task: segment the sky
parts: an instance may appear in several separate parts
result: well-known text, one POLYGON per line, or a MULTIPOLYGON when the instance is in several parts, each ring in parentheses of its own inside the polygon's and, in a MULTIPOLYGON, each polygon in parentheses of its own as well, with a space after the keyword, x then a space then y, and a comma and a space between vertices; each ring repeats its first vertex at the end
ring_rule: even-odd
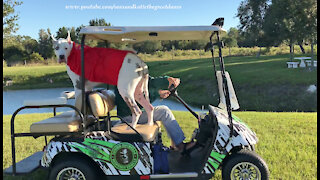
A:
POLYGON ((211 25, 217 17, 225 17, 224 27, 227 31, 231 27, 238 27, 239 21, 236 15, 240 0, 228 0, 224 1, 220 0, 23 0, 23 4, 15 8, 20 17, 18 21, 19 29, 16 34, 30 36, 35 39, 38 39, 38 34, 40 29, 45 29, 49 28, 55 34, 60 27, 77 27, 81 25, 88 25, 90 19, 103 18, 112 25, 117 26, 181 26, 204 25, 211 25))

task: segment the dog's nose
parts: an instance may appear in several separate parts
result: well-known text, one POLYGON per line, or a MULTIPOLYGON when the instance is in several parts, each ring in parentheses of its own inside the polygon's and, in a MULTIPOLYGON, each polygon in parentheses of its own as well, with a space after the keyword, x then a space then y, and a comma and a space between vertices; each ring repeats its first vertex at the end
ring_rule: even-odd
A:
POLYGON ((60 59, 64 59, 66 57, 64 55, 60 55, 59 57, 60 59))

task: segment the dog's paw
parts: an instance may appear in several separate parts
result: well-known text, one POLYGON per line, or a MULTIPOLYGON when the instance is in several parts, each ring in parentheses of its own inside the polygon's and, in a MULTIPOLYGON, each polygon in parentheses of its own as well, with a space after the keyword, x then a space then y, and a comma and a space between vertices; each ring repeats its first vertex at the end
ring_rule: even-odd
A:
POLYGON ((135 128, 136 127, 131 125, 131 127, 127 126, 126 130, 132 130, 132 128, 135 128), (132 127, 132 128, 131 127, 132 127))
POLYGON ((147 125, 152 126, 154 125, 154 122, 152 121, 150 122, 148 122, 147 125))

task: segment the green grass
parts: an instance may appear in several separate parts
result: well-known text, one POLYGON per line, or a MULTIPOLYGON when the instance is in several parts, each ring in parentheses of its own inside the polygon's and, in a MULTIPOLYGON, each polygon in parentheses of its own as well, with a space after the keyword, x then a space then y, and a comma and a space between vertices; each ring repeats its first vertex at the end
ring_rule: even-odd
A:
MULTIPOLYGON (((268 165, 271 174, 270 179, 282 180, 289 179, 297 180, 306 179, 310 180, 317 179, 317 113, 302 113, 294 112, 290 113, 260 112, 234 112, 234 114, 240 118, 250 126, 256 133, 259 139, 256 149, 257 153, 265 160, 268 165)), ((20 160, 43 148, 43 137, 34 140, 33 138, 17 138, 17 160, 20 160)), ((3 169, 11 165, 10 122, 10 115, 4 115, 3 126, 3 169)), ((191 114, 187 112, 174 111, 174 114, 186 136, 187 141, 190 139, 192 132, 197 125, 197 122, 191 114)), ((28 132, 31 123, 50 116, 50 114, 28 114, 24 115, 20 115, 16 121, 16 132, 28 132)), ((38 180, 45 179, 47 173, 41 169, 29 175, 20 177, 13 177, 3 176, 7 180, 27 179, 38 180)), ((162 128, 163 134, 163 139, 166 146, 170 145, 170 142, 166 135, 164 128, 162 128)), ((216 180, 221 179, 221 171, 218 171, 216 175, 213 179, 216 180)))
MULTIPOLYGON (((270 111, 317 111, 317 100, 316 102, 317 93, 306 93, 307 86, 317 83, 317 69, 310 72, 303 68, 293 69, 288 69, 286 63, 289 59, 289 55, 277 55, 275 56, 262 56, 258 58, 250 56, 230 57, 225 57, 225 68, 230 73, 238 99, 240 103, 241 110, 270 111)), ((151 76, 155 76, 167 75, 181 78, 181 84, 179 87, 179 92, 187 102, 195 106, 201 107, 201 105, 212 104, 218 104, 218 97, 216 85, 212 68, 212 60, 208 58, 206 59, 170 60, 154 61, 147 62, 151 76)), ((72 87, 71 81, 67 75, 65 65, 58 66, 41 66, 19 67, 5 67, 3 72, 4 78, 13 79, 14 83, 12 86, 4 87, 4 90, 42 88, 65 87, 72 87), (53 80, 52 84, 48 82, 49 77, 53 80)))

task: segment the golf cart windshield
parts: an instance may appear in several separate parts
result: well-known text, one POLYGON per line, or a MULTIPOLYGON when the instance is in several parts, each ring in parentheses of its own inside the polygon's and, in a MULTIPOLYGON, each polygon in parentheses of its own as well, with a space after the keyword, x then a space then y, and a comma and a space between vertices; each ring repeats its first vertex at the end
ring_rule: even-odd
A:
POLYGON ((223 28, 217 25, 213 25, 211 26, 89 26, 82 28, 79 34, 86 35, 86 38, 98 40, 106 40, 109 42, 139 42, 149 40, 209 40, 209 39, 213 32, 227 32, 223 28))

